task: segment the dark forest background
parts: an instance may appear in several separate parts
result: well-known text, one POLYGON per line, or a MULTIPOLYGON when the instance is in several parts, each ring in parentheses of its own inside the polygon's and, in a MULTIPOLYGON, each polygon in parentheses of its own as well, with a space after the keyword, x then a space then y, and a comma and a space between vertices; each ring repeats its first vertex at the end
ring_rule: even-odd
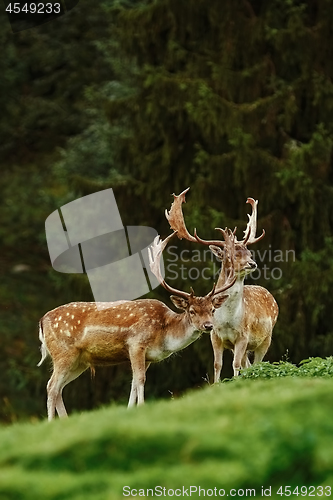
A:
MULTIPOLYGON (((93 299, 86 276, 60 274, 52 269, 46 245, 44 222, 50 213, 71 200, 112 186, 124 225, 148 225, 158 230, 162 237, 170 233, 163 209, 170 207, 171 195, 191 186, 184 209, 188 227, 206 238, 215 238, 214 227, 238 226, 240 238, 247 222, 247 196, 259 199, 259 230, 265 227, 266 237, 252 249, 266 255, 258 267, 281 268, 278 278, 247 280, 266 287, 275 295, 281 311, 266 360, 275 361, 287 356, 294 364, 307 357, 333 355, 333 276, 332 272, 333 180, 332 148, 333 134, 333 3, 329 0, 205 0, 82 1, 67 15, 37 28, 13 34, 3 7, 0 19, 0 219, 1 252, 0 257, 0 419, 5 422, 44 417, 49 364, 36 368, 39 359, 38 320, 49 310, 68 301, 93 299), (271 263, 268 250, 294 251, 295 258, 271 263)), ((213 363, 208 335, 171 359, 150 368, 147 375, 146 398, 175 397, 187 389, 201 386, 211 379, 213 363)), ((119 366, 97 370, 93 380, 87 372, 65 389, 65 401, 69 411, 92 408, 112 401, 127 402, 131 376, 129 367, 119 366)), ((207 293, 213 282, 177 279, 169 283, 185 290, 194 285, 196 293, 207 293)), ((161 286, 149 295, 172 304, 161 286)), ((226 358, 225 376, 230 376, 230 359, 226 358)), ((181 241, 178 250, 194 248, 181 241)))

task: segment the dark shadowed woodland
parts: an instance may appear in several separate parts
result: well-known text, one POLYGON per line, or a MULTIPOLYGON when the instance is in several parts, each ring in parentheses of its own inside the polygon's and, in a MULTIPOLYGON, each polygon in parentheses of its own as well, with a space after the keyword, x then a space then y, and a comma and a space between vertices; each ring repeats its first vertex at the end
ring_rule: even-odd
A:
MULTIPOLYGON (((329 0, 211 0, 148 0, 142 1, 80 0, 78 6, 65 16, 37 28, 13 34, 4 11, 0 18, 0 110, 0 236, 1 244, 0 267, 0 421, 7 422, 45 417, 46 384, 50 371, 49 362, 37 369, 39 359, 38 320, 49 310, 72 300, 94 300, 86 275, 62 274, 52 269, 46 245, 44 221, 50 213, 70 201, 112 186, 124 225, 146 225, 154 228, 164 237, 171 232, 163 211, 171 206, 172 195, 190 186, 184 213, 188 229, 196 228, 203 238, 217 238, 215 227, 237 227, 240 238, 247 222, 247 197, 258 199, 258 233, 264 228, 267 236, 254 247, 260 272, 246 281, 267 287, 278 301, 280 312, 272 344, 264 360, 275 361, 286 359, 294 363, 313 356, 327 357, 333 354, 333 153, 333 3, 329 0)), ((202 386, 212 379, 213 355, 208 334, 180 353, 148 370, 146 387, 146 399, 177 397, 188 389, 202 386)), ((95 379, 87 372, 65 389, 64 395, 68 411, 88 409, 116 401, 126 404, 130 388, 131 373, 128 366, 97 368, 95 379)), ((198 295, 207 293, 213 285, 212 280, 170 279, 169 284, 188 291, 192 285, 198 295)), ((172 305, 165 290, 159 287, 148 295, 172 305)), ((178 250, 199 248, 184 241, 176 242, 178 250)), ((225 359, 224 376, 231 377, 231 359, 225 359)))

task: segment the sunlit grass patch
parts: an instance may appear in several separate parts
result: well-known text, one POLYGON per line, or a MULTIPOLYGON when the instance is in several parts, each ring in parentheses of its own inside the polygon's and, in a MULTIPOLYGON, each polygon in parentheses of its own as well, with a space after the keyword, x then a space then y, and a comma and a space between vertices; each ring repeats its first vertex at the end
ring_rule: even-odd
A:
MULTIPOLYGON (((333 465, 333 423, 330 417, 333 409, 333 380, 320 377, 284 377, 268 380, 254 380, 240 379, 227 384, 222 383, 187 393, 184 397, 175 400, 151 402, 142 407, 129 410, 125 407, 115 405, 95 411, 71 415, 68 419, 25 424, 16 424, 0 429, 0 499, 64 500, 103 500, 124 498, 123 487, 128 486, 135 489, 153 489, 157 486, 173 489, 194 486, 223 489, 255 488, 258 497, 262 487, 272 487, 272 498, 280 498, 273 493, 281 485, 308 485, 331 484, 333 465)), ((198 494, 193 493, 191 498, 198 498, 198 494)))

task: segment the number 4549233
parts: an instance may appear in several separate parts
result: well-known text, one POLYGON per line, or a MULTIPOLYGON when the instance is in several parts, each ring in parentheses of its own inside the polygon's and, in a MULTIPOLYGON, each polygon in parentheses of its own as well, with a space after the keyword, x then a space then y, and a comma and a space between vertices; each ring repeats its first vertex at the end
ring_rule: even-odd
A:
POLYGON ((60 3, 53 3, 55 4, 49 3, 25 3, 22 7, 20 2, 13 3, 9 3, 5 10, 11 14, 18 14, 22 12, 28 14, 28 13, 32 14, 36 13, 43 14, 47 13, 48 14, 54 13, 56 14, 61 12, 61 7, 60 3))
POLYGON ((302 486, 293 488, 293 490, 291 486, 280 486, 277 492, 278 495, 285 496, 297 495, 304 496, 314 496, 312 497, 321 496, 331 496, 331 486, 302 486))

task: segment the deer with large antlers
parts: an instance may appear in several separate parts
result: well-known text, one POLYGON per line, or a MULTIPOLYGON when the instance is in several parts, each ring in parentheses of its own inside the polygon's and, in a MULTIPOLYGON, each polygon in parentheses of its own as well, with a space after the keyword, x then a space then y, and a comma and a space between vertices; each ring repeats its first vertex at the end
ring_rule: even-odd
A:
POLYGON ((166 216, 172 229, 176 231, 179 238, 184 238, 192 242, 200 243, 208 246, 221 262, 221 269, 217 283, 217 288, 224 281, 231 271, 234 271, 237 279, 228 292, 228 298, 214 314, 215 325, 211 335, 211 339, 214 355, 214 382, 219 382, 222 366, 224 349, 230 349, 234 352, 233 363, 234 376, 238 375, 241 368, 249 367, 248 351, 254 352, 254 362, 262 361, 271 343, 272 331, 278 316, 278 306, 272 294, 262 287, 254 285, 244 285, 245 276, 255 270, 257 266, 247 246, 255 243, 264 237, 265 232, 256 238, 257 214, 257 201, 249 197, 247 201, 251 206, 252 210, 242 241, 238 241, 235 235, 236 229, 232 232, 230 230, 217 228, 221 232, 224 239, 207 241, 199 238, 195 229, 193 237, 187 230, 183 216, 182 207, 188 188, 178 196, 174 195, 174 200, 169 213, 166 209, 166 216))
POLYGON ((40 334, 42 358, 38 366, 42 363, 49 353, 53 363, 53 373, 47 385, 47 398, 48 419, 53 420, 56 411, 60 417, 68 416, 62 398, 63 388, 87 369, 100 365, 111 365, 129 361, 132 369, 132 383, 128 406, 144 403, 144 394, 145 374, 151 362, 158 362, 183 349, 197 339, 204 332, 210 332, 213 328, 213 313, 227 299, 227 295, 221 294, 233 285, 235 278, 231 276, 218 288, 214 287, 205 297, 196 297, 192 289, 190 293, 178 290, 168 285, 163 278, 160 269, 160 261, 163 250, 174 232, 163 241, 156 238, 149 252, 150 266, 152 271, 167 291, 173 294, 170 298, 175 306, 184 312, 176 313, 163 303, 154 299, 143 299, 105 303, 103 308, 97 308, 94 302, 77 302, 60 306, 44 315, 40 322, 40 334))

